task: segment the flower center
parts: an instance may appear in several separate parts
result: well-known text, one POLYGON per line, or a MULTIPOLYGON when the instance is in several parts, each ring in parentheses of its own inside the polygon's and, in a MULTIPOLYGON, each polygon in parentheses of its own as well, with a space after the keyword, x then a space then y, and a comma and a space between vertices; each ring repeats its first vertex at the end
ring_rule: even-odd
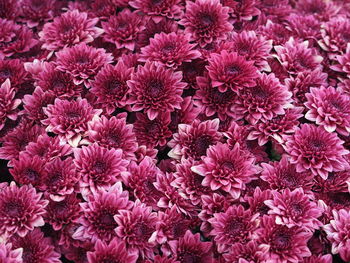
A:
POLYGON ((314 151, 322 150, 324 147, 324 142, 319 139, 313 139, 315 140, 311 140, 309 143, 310 148, 314 151))
POLYGON ((233 219, 230 223, 229 221, 225 229, 229 235, 234 237, 239 235, 244 229, 245 225, 241 220, 233 219))
POLYGON ((230 65, 226 67, 226 73, 230 75, 235 75, 239 73, 240 72, 240 68, 238 66, 234 65, 230 65))
POLYGON ((164 87, 162 82, 158 80, 153 80, 149 83, 148 88, 148 92, 151 97, 156 97, 160 95, 163 91, 164 87))
POLYGON ((27 179, 31 182, 36 182, 38 179, 40 177, 38 172, 34 170, 29 168, 30 169, 25 170, 24 174, 27 179))
POLYGON ((183 253, 179 255, 179 258, 180 262, 185 263, 198 263, 202 262, 201 258, 199 256, 187 251, 183 252, 183 253))
POLYGON ((148 240, 151 235, 152 235, 153 231, 153 229, 146 224, 144 223, 137 223, 134 229, 134 234, 138 237, 143 240, 148 240))
POLYGON ((173 43, 167 43, 164 47, 163 46, 161 50, 164 54, 168 54, 172 52, 176 49, 176 45, 173 43))
POLYGON ((282 232, 277 232, 274 236, 272 240, 272 244, 275 249, 282 250, 286 250, 290 247, 291 243, 290 235, 288 233, 282 232))
POLYGON ((106 213, 102 215, 99 219, 100 219, 100 223, 104 226, 105 229, 114 229, 116 227, 116 223, 113 217, 114 216, 108 213, 106 213))
POLYGON ((60 202, 55 202, 53 208, 55 212, 56 217, 61 217, 65 218, 65 217, 67 214, 68 206, 66 202, 67 201, 64 201, 60 202))
POLYGON ((302 214, 303 212, 303 207, 302 205, 298 203, 293 203, 295 204, 291 204, 291 207, 290 205, 292 213, 297 216, 302 214))
POLYGON ((224 161, 226 162, 222 163, 221 168, 225 173, 229 173, 233 171, 234 169, 234 164, 230 161, 224 161))
POLYGON ((115 147, 119 147, 119 142, 120 140, 118 135, 116 134, 110 134, 106 135, 106 140, 107 142, 115 147))
POLYGON ((107 168, 107 166, 105 162, 100 161, 96 161, 92 168, 95 173, 100 174, 105 172, 107 168))
POLYGON ((265 99, 269 97, 265 90, 261 87, 259 86, 255 86, 257 87, 253 87, 251 90, 254 97, 260 99, 265 99))
POLYGON ((12 217, 19 217, 23 214, 24 210, 24 209, 23 205, 19 204, 18 202, 12 201, 5 205, 5 209, 4 209, 7 214, 12 217))
POLYGON ((211 137, 207 135, 202 135, 204 136, 199 137, 194 140, 194 145, 193 145, 195 153, 199 156, 202 156, 206 154, 206 151, 208 148, 212 143, 211 137))
POLYGON ((4 69, 0 71, 0 78, 8 78, 12 76, 12 74, 10 70, 8 69, 4 69))
POLYGON ((214 21, 213 17, 209 14, 202 14, 200 21, 202 22, 200 23, 206 27, 210 27, 209 26, 213 25, 214 21))
POLYGON ((77 58, 76 63, 81 64, 79 65, 84 65, 89 63, 89 57, 85 54, 83 55, 81 55, 77 58))
POLYGON ((116 80, 114 80, 110 81, 107 85, 108 91, 115 93, 121 89, 123 85, 120 81, 116 80))

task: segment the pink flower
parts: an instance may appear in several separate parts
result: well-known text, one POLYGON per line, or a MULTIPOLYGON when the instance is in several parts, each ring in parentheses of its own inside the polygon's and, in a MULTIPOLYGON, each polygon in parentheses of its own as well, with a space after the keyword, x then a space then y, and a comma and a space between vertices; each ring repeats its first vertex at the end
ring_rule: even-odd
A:
POLYGON ((254 165, 254 158, 250 156, 247 152, 241 149, 238 143, 231 150, 227 144, 219 143, 208 148, 206 157, 202 157, 202 161, 200 165, 194 166, 190 169, 196 173, 204 177, 202 184, 204 186, 210 186, 211 190, 215 191, 219 189, 229 193, 235 199, 240 198, 241 190, 245 190, 245 184, 250 182, 254 177, 254 176, 257 171, 254 165))
POLYGON ((334 2, 325 2, 321 0, 301 0, 297 2, 296 6, 296 10, 297 12, 301 12, 303 14, 316 16, 315 17, 320 20, 327 21, 331 19, 333 17, 337 15, 341 8, 333 3, 334 2))
POLYGON ((334 192, 335 193, 344 193, 348 192, 348 187, 349 189, 348 183, 350 179, 350 172, 346 170, 345 171, 339 172, 333 172, 328 174, 327 180, 323 180, 323 179, 318 177, 313 179, 315 180, 314 181, 313 190, 317 192, 328 193, 334 192))
POLYGON ((123 159, 122 158, 122 150, 113 148, 109 150, 98 145, 95 142, 94 144, 80 148, 75 148, 74 150, 75 164, 78 172, 81 176, 79 182, 80 186, 80 190, 84 198, 86 198, 90 192, 95 192, 100 188, 104 188, 106 189, 122 178, 126 172, 129 162, 123 159))
POLYGON ((259 214, 252 214, 250 210, 245 210, 241 205, 229 207, 224 213, 215 213, 213 218, 209 219, 208 222, 212 225, 213 229, 210 233, 211 237, 212 235, 220 253, 226 252, 230 250, 232 244, 238 243, 242 243, 246 242, 252 238, 252 235, 257 228, 259 224, 259 219, 258 221, 259 214))
POLYGON ((200 237, 199 233, 192 235, 191 231, 187 230, 183 238, 178 239, 180 240, 169 241, 168 243, 170 246, 174 256, 178 261, 183 262, 190 262, 213 263, 213 257, 211 249, 212 245, 211 242, 204 242, 200 241, 200 237))
POLYGON ((128 103, 133 105, 131 107, 133 111, 138 111, 144 109, 149 119, 153 120, 157 117, 159 113, 175 111, 173 109, 180 109, 180 104, 183 100, 181 95, 186 84, 181 82, 182 74, 180 71, 174 73, 172 70, 159 66, 152 62, 147 62, 144 66, 139 66, 137 71, 127 83, 131 89, 128 103))
POLYGON ((0 130, 4 127, 6 119, 16 120, 17 118, 18 113, 16 109, 21 103, 21 99, 15 99, 15 92, 13 88, 11 88, 10 80, 8 79, 3 83, 1 84, 0 89, 0 130))
POLYGON ((114 216, 114 218, 118 225, 115 231, 116 231, 117 236, 125 242, 128 250, 137 250, 141 258, 147 258, 152 259, 154 255, 154 249, 155 243, 149 240, 156 229, 157 220, 157 213, 152 212, 152 208, 140 203, 139 201, 136 201, 132 209, 130 210, 120 210, 118 214, 114 216))
POLYGON ((333 133, 329 133, 321 127, 310 124, 304 124, 296 130, 295 134, 287 137, 285 148, 287 152, 291 157, 290 161, 292 164, 296 164, 296 171, 301 173, 310 169, 312 174, 321 176, 326 181, 329 172, 334 172, 341 171, 347 168, 348 165, 343 156, 349 153, 343 146, 343 142, 333 133))
POLYGON ((291 30, 289 30, 286 26, 279 23, 275 23, 270 20, 268 20, 265 25, 261 28, 261 34, 267 39, 272 40, 274 45, 282 45, 286 43, 290 38, 293 34, 291 30))
POLYGON ((6 243, 8 244, 0 244, 0 262, 9 263, 21 263, 23 262, 22 259, 23 248, 12 249, 12 244, 10 243, 6 243))
POLYGON ((331 254, 327 254, 325 255, 320 255, 318 256, 314 255, 310 257, 306 258, 303 259, 303 263, 331 263, 333 262, 332 257, 332 255, 331 254))
POLYGON ((111 16, 107 22, 102 22, 102 26, 105 32, 103 38, 107 42, 112 43, 116 45, 117 49, 125 48, 129 50, 134 51, 136 38, 139 32, 141 32, 144 28, 142 17, 136 12, 132 12, 128 9, 124 9, 117 15, 111 16))
POLYGON ((99 240, 110 242, 109 241, 116 237, 115 228, 117 227, 117 223, 113 217, 122 211, 127 211, 132 208, 132 204, 129 200, 129 196, 127 191, 123 191, 121 183, 119 182, 112 186, 107 190, 102 189, 89 195, 87 202, 80 203, 84 215, 79 220, 80 226, 73 235, 73 239, 78 239, 83 241, 92 240, 92 242, 99 240))
POLYGON ((18 92, 21 87, 28 78, 28 74, 25 69, 24 66, 23 62, 17 59, 9 59, 7 60, 0 60, 0 84, 4 83, 7 79, 9 79, 12 87, 18 92))
POLYGON ((76 146, 79 142, 82 136, 88 129, 88 122, 96 118, 101 114, 101 110, 93 109, 86 99, 77 99, 77 101, 73 101, 63 100, 57 98, 53 105, 48 105, 44 110, 45 114, 47 115, 47 119, 42 120, 42 124, 47 125, 47 131, 52 132, 61 136, 65 138, 71 145, 76 146))
POLYGON ((98 239, 95 245, 94 251, 87 252, 87 258, 89 263, 111 262, 130 263, 136 263, 138 256, 137 252, 131 253, 131 251, 126 249, 125 243, 120 241, 116 238, 115 238, 108 244, 98 239))
POLYGON ((102 34, 103 30, 97 27, 98 18, 88 18, 88 14, 84 12, 80 12, 77 10, 73 10, 62 14, 62 15, 54 18, 53 22, 44 24, 43 31, 39 32, 40 40, 45 43, 41 47, 53 51, 72 46, 83 42, 87 43, 91 42, 102 34))
POLYGON ((259 187, 255 187, 253 194, 250 195, 246 194, 245 198, 249 205, 249 209, 253 214, 257 212, 260 216, 267 215, 270 208, 263 202, 270 199, 273 197, 271 189, 267 189, 262 191, 259 187))
POLYGON ((140 11, 148 16, 150 16, 155 23, 159 23, 163 17, 171 19, 175 19, 177 20, 182 17, 183 13, 181 4, 179 3, 182 1, 178 0, 153 1, 149 0, 134 0, 129 2, 130 6, 131 6, 139 11, 140 11))
POLYGON ((276 191, 272 192, 273 194, 273 198, 264 202, 270 209, 269 214, 275 216, 275 220, 276 224, 281 225, 287 226, 289 228, 296 226, 300 228, 312 231, 319 228, 323 224, 317 219, 321 216, 323 211, 309 196, 305 194, 302 188, 298 188, 292 191, 288 189, 284 189, 281 193, 276 191))
POLYGON ((24 0, 20 2, 21 15, 24 20, 30 28, 37 27, 41 22, 45 22, 51 19, 52 19, 55 2, 54 0, 41 1, 33 0, 24 0))
POLYGON ((168 154, 172 158, 179 160, 182 158, 192 158, 196 160, 200 160, 201 156, 206 155, 206 152, 210 145, 214 145, 222 138, 221 134, 218 130, 219 126, 219 119, 209 120, 201 122, 197 119, 191 124, 180 124, 179 126, 178 133, 173 134, 173 138, 168 144, 169 147, 172 148, 168 154))
POLYGON ((236 2, 235 0, 220 0, 224 7, 225 6, 229 7, 229 13, 232 18, 236 21, 236 20, 241 21, 252 20, 254 16, 256 16, 260 15, 260 11, 257 7, 257 1, 255 0, 244 0, 240 2, 236 2))
POLYGON ((57 61, 57 69, 63 72, 69 73, 73 76, 74 80, 74 84, 78 85, 83 83, 86 87, 90 87, 89 79, 95 76, 102 67, 106 64, 112 63, 113 59, 112 55, 110 53, 106 53, 105 49, 99 48, 99 49, 89 46, 84 43, 82 43, 72 47, 64 49, 56 53, 57 61))
POLYGON ((26 236, 31 231, 36 227, 39 227, 44 225, 43 215, 48 202, 42 198, 42 194, 37 192, 33 187, 25 185, 21 187, 17 187, 15 183, 11 181, 11 184, 1 189, 0 194, 0 230, 1 234, 9 234, 7 235, 17 234, 22 237, 26 236))
POLYGON ((279 225, 275 223, 275 218, 271 216, 263 216, 261 223, 261 227, 257 233, 259 237, 259 247, 265 251, 268 251, 264 255, 264 259, 268 261, 275 262, 287 262, 296 263, 300 262, 303 258, 311 256, 311 254, 307 246, 307 240, 311 238, 312 233, 295 226, 296 227, 289 228, 283 225, 279 225))
POLYGON ((154 61, 158 64, 167 66, 167 67, 175 69, 179 66, 184 62, 190 62, 191 60, 199 58, 202 54, 197 50, 193 49, 195 45, 190 43, 190 34, 186 34, 171 32, 173 33, 166 34, 162 32, 162 33, 155 35, 150 41, 149 45, 141 49, 141 57, 140 61, 146 62, 147 60, 154 61))
MULTIPOLYGON (((332 253, 335 254, 341 253, 341 256, 345 256, 348 257, 350 244, 350 234, 349 227, 350 215, 349 210, 341 209, 339 210, 333 210, 333 215, 334 219, 330 220, 329 224, 324 225, 323 228, 327 235, 327 239, 331 242, 332 246, 332 253)), ((347 258, 343 260, 348 260, 347 258)))
POLYGON ((287 19, 288 27, 299 39, 305 39, 310 40, 311 43, 317 43, 317 40, 321 38, 321 31, 320 33, 321 24, 319 20, 316 19, 314 15, 291 14, 287 19))
POLYGON ((256 80, 256 85, 243 89, 240 93, 238 97, 237 103, 235 106, 235 110, 240 114, 244 116, 246 120, 252 124, 256 124, 259 120, 263 121, 270 120, 279 115, 284 115, 287 108, 292 108, 291 100, 292 94, 285 86, 283 86, 273 73, 267 75, 263 72, 256 80))
POLYGON ((131 75, 133 72, 133 68, 129 68, 121 61, 119 61, 116 66, 113 66, 108 64, 103 67, 91 82, 91 88, 90 90, 93 95, 97 97, 96 103, 103 105, 101 106, 106 109, 107 114, 112 114, 115 109, 124 107, 127 103, 127 96, 130 91, 127 85, 127 81, 131 79, 131 75))
POLYGON ((224 40, 227 38, 226 33, 231 32, 233 27, 229 22, 228 7, 224 7, 221 5, 219 0, 213 0, 209 1, 201 0, 196 0, 195 2, 189 1, 186 2, 186 11, 183 17, 179 22, 179 24, 185 26, 185 33, 191 33, 191 39, 197 43, 202 47, 217 40, 224 40))
POLYGON ((261 248, 256 241, 250 241, 246 244, 238 243, 234 243, 231 248, 231 252, 223 254, 224 259, 228 262, 233 263, 253 263, 262 262, 263 258, 263 255, 267 252, 265 248, 261 248))
POLYGON ((18 6, 19 3, 15 0, 1 0, 0 3, 1 8, 0 9, 0 17, 2 18, 11 19, 17 16, 18 14, 19 9, 18 6))
POLYGON ((219 54, 213 53, 209 59, 209 65, 206 67, 209 73, 209 75, 213 87, 218 87, 220 92, 225 92, 228 88, 235 92, 245 87, 249 87, 254 86, 255 82, 254 79, 258 77, 257 68, 254 67, 254 61, 248 61, 243 57, 239 55, 235 52, 228 52, 224 50, 219 54))
POLYGON ((342 74, 346 75, 348 79, 350 75, 350 44, 348 44, 346 50, 346 52, 342 55, 337 55, 335 58, 338 63, 334 65, 331 65, 330 68, 337 72, 344 73, 342 74))

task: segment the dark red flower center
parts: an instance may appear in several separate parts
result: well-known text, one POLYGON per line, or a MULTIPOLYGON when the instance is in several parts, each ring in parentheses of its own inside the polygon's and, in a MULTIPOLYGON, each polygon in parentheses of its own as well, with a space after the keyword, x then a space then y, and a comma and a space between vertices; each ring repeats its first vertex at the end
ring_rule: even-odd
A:
POLYGON ((203 135, 203 136, 198 137, 194 140, 193 144, 193 148, 195 152, 198 156, 202 156, 205 155, 208 148, 212 143, 212 139, 211 137, 207 135, 203 135))
POLYGON ((201 257, 200 256, 188 251, 186 251, 178 255, 178 258, 180 262, 185 263, 201 263, 202 261, 201 257))
POLYGON ((119 91, 123 86, 123 82, 122 84, 121 82, 117 80, 113 80, 111 81, 107 84, 107 88, 109 92, 115 93, 119 91))
POLYGON ((113 217, 115 213, 112 213, 114 212, 107 210, 103 210, 96 219, 95 224, 97 224, 99 229, 102 230, 106 230, 110 231, 114 230, 117 226, 117 224, 114 219, 114 217, 113 217))
POLYGON ((235 168, 234 164, 230 161, 226 161, 221 164, 221 168, 224 172, 229 173, 231 173, 234 169, 235 168))
POLYGON ((0 72, 0 78, 4 79, 7 78, 11 77, 12 76, 12 72, 8 69, 2 69, 0 72))
POLYGON ((11 217, 21 217, 24 211, 24 206, 20 203, 15 201, 15 200, 10 202, 9 202, 6 204, 5 205, 4 212, 11 217))
POLYGON ((52 206, 55 213, 55 216, 61 218, 63 217, 64 218, 66 217, 68 213, 69 207, 66 201, 64 200, 65 201, 58 202, 54 202, 54 205, 52 206))
POLYGON ((252 88, 251 89, 252 95, 256 98, 261 99, 265 99, 269 97, 269 95, 266 91, 266 90, 259 86, 257 86, 252 88))
POLYGON ((239 66, 235 65, 230 65, 226 67, 226 73, 230 75, 234 75, 239 74, 241 70, 239 66))
POLYGON ((285 231, 276 231, 272 238, 272 245, 274 249, 279 250, 286 250, 290 248, 292 240, 291 239, 290 234, 285 231))
POLYGON ((228 222, 225 228, 225 232, 231 236, 234 237, 238 236, 245 228, 245 225, 243 221, 239 219, 233 219, 229 222, 228 222))
POLYGON ((103 173, 107 170, 107 166, 105 162, 101 161, 96 161, 93 166, 93 168, 92 168, 95 173, 99 174, 103 173))
POLYGON ((161 51, 163 52, 161 53, 168 54, 174 51, 175 49, 176 51, 176 44, 174 43, 168 43, 163 47, 162 47, 161 51))
POLYGON ((25 170, 24 173, 25 178, 29 180, 29 181, 33 183, 37 181, 38 180, 40 176, 38 172, 30 168, 29 168, 25 170))
POLYGON ((115 147, 119 147, 120 141, 120 136, 117 134, 115 133, 111 134, 112 133, 108 134, 105 137, 107 142, 115 147))
POLYGON ((215 21, 215 20, 211 14, 202 14, 200 17, 200 21, 203 26, 208 27, 213 25, 215 21))
POLYGON ((311 150, 316 151, 322 150, 325 146, 325 145, 324 141, 323 141, 319 139, 314 139, 309 141, 309 148, 310 146, 311 150))
POLYGON ((160 95, 163 91, 164 90, 164 86, 162 82, 159 80, 153 80, 149 82, 147 91, 151 97, 156 97, 160 95))
POLYGON ((134 228, 134 234, 140 239, 144 240, 148 240, 154 231, 154 229, 147 224, 142 222, 141 223, 137 223, 134 228))
POLYGON ((302 204, 298 203, 294 203, 290 205, 291 211, 292 212, 294 216, 298 216, 302 214, 303 214, 303 208, 302 204))
POLYGON ((151 0, 151 2, 154 6, 158 6, 162 4, 164 1, 165 0, 151 0))
POLYGON ((78 112, 74 111, 68 111, 67 113, 66 111, 66 116, 69 120, 74 121, 78 120, 78 118, 79 120, 81 116, 78 112))

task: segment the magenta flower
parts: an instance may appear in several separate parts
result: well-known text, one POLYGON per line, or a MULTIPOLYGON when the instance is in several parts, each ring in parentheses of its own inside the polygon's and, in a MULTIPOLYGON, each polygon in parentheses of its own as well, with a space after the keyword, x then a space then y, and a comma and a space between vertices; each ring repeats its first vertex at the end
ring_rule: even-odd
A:
POLYGON ((219 54, 213 53, 209 59, 209 65, 206 67, 209 73, 209 75, 213 87, 218 87, 220 92, 225 92, 228 88, 237 93, 241 89, 245 87, 252 87, 255 83, 254 79, 258 77, 257 69, 254 65, 254 61, 248 61, 243 57, 234 52, 223 51, 219 54))
POLYGON ((144 23, 141 16, 136 12, 132 12, 128 9, 125 9, 119 13, 115 16, 111 16, 107 22, 102 22, 102 26, 105 32, 103 38, 107 42, 115 44, 118 49, 125 48, 129 50, 134 51, 135 47, 135 43, 137 35, 144 29, 144 23))
POLYGON ((229 207, 224 213, 215 213, 213 218, 209 219, 208 222, 212 225, 213 229, 210 233, 216 243, 219 252, 221 253, 226 252, 230 250, 232 244, 245 242, 250 239, 251 239, 252 235, 257 228, 259 224, 259 219, 258 221, 259 214, 252 214, 251 210, 245 210, 241 205, 229 207))
POLYGON ((149 45, 141 49, 141 57, 140 61, 146 62, 147 60, 154 61, 158 64, 167 66, 167 67, 175 69, 179 66, 184 62, 190 62, 191 60, 199 58, 202 54, 197 50, 193 49, 195 45, 189 43, 190 39, 190 34, 184 34, 172 32, 173 33, 166 34, 162 32, 162 33, 155 35, 150 41, 149 45))
POLYGON ((270 208, 263 202, 265 201, 273 198, 272 191, 268 189, 261 191, 260 187, 256 187, 251 195, 246 194, 244 198, 248 202, 251 213, 257 213, 261 216, 267 215, 270 208))
POLYGON ((285 148, 287 152, 291 157, 290 161, 292 164, 296 164, 296 172, 303 172, 311 169, 312 174, 321 176, 326 181, 329 172, 334 172, 341 171, 347 168, 348 164, 343 156, 349 153, 343 146, 343 141, 340 140, 336 134, 325 131, 322 127, 309 124, 304 124, 296 130, 295 134, 287 137, 285 148))
POLYGON ((234 243, 231 248, 231 252, 223 254, 224 259, 228 262, 235 263, 251 263, 262 262, 263 258, 263 255, 267 252, 267 248, 261 248, 256 241, 249 241, 249 242, 245 244, 239 243, 234 243))
POLYGON ((87 43, 91 42, 96 38, 100 36, 103 32, 102 28, 95 27, 98 22, 98 18, 88 18, 88 14, 84 12, 80 12, 77 10, 73 10, 62 14, 62 15, 54 18, 53 22, 45 24, 41 32, 39 32, 40 40, 45 43, 41 47, 52 51, 59 50, 63 48, 72 46, 83 42, 87 43))
POLYGON ((10 80, 11 86, 12 87, 14 88, 17 93, 21 87, 25 82, 28 78, 28 74, 25 69, 24 66, 23 62, 17 59, 9 59, 7 60, 0 60, 0 83, 2 84, 8 79, 10 80))
POLYGON ((338 63, 334 65, 331 65, 330 68, 337 72, 344 73, 342 74, 346 75, 348 79, 350 75, 350 45, 348 44, 346 48, 346 52, 344 54, 336 56, 335 58, 338 63))
POLYGON ((30 29, 39 25, 39 23, 48 21, 48 20, 52 19, 55 2, 54 0, 41 1, 33 0, 25 0, 20 3, 21 15, 23 18, 23 22, 24 20, 30 29))
POLYGON ((106 189, 122 178, 126 172, 129 161, 122 159, 122 150, 112 148, 110 150, 102 147, 95 143, 95 144, 74 149, 74 163, 77 169, 77 172, 81 175, 81 179, 79 180, 80 190, 84 198, 87 198, 88 194, 96 191, 100 188, 104 188, 106 189))
POLYGON ((205 177, 201 185, 210 187, 214 191, 220 189, 230 194, 235 199, 240 198, 241 190, 245 190, 245 184, 250 182, 254 177, 257 171, 254 165, 254 158, 248 153, 240 148, 238 142, 231 150, 227 144, 219 143, 208 148, 206 157, 202 157, 202 162, 198 165, 191 168, 195 173, 205 177))
POLYGON ((185 27, 185 33, 191 33, 191 39, 197 43, 202 47, 213 42, 217 40, 225 40, 227 37, 227 33, 232 31, 233 27, 229 22, 228 7, 224 7, 221 5, 219 0, 206 1, 204 0, 196 0, 195 2, 189 1, 186 2, 186 11, 183 18, 178 22, 185 27))
POLYGON ((19 99, 15 99, 15 92, 13 88, 11 88, 11 84, 9 79, 8 79, 3 83, 1 84, 0 89, 0 130, 3 128, 7 119, 14 120, 14 121, 17 119, 18 113, 16 109, 21 104, 21 100, 19 99))
POLYGON ((12 244, 10 243, 6 243, 8 244, 0 244, 0 262, 9 263, 21 263, 23 262, 22 259, 23 248, 12 249, 12 244))
POLYGON ((99 48, 94 48, 90 46, 86 45, 86 43, 82 43, 72 47, 64 49, 56 53, 57 59, 57 69, 63 72, 69 73, 73 76, 73 80, 74 84, 78 85, 83 83, 86 87, 90 87, 89 80, 96 75, 101 68, 106 64, 112 63, 113 59, 112 55, 110 53, 106 53, 105 49, 99 48))
POLYGON ((42 120, 42 123, 47 126, 46 130, 50 132, 57 134, 66 139, 71 145, 76 146, 79 142, 84 134, 88 129, 88 123, 99 116, 102 110, 93 109, 86 99, 77 99, 77 101, 73 101, 63 100, 57 98, 53 105, 49 105, 44 109, 44 113, 47 115, 47 119, 42 120))
POLYGON ((311 43, 317 43, 317 40, 321 38, 321 34, 320 30, 321 28, 321 24, 319 20, 316 19, 314 15, 306 15, 306 16, 299 14, 290 14, 287 19, 288 27, 299 39, 306 39, 310 40, 311 43))
POLYGON ((18 15, 18 11, 19 11, 18 5, 19 3, 15 0, 1 0, 0 3, 1 8, 0 11, 0 16, 1 18, 12 19, 18 15))
POLYGON ((290 38, 293 34, 286 26, 279 23, 275 23, 269 20, 268 20, 265 25, 261 28, 262 34, 266 39, 272 40, 274 45, 284 45, 290 38))
POLYGON ((180 104, 183 100, 181 95, 186 84, 182 82, 182 72, 173 72, 172 70, 159 66, 152 62, 147 62, 144 66, 139 66, 137 71, 127 83, 131 89, 128 103, 133 105, 131 107, 133 111, 138 111, 144 109, 149 119, 153 120, 157 117, 159 113, 175 111, 173 109, 180 109, 180 104))
POLYGON ((309 196, 305 194, 302 188, 298 188, 292 191, 288 189, 284 189, 281 193, 276 191, 272 192, 273 196, 272 200, 267 200, 264 202, 270 209, 269 214, 275 216, 275 220, 276 224, 286 226, 290 228, 296 226, 300 228, 313 231, 314 229, 318 229, 322 224, 317 218, 321 216, 323 211, 309 196))
POLYGON ((224 7, 225 6, 229 7, 229 13, 231 17, 235 20, 244 20, 244 21, 248 20, 252 20, 253 17, 256 16, 260 15, 260 11, 257 7, 257 1, 255 0, 244 0, 240 2, 237 2, 233 0, 220 0, 224 7))
POLYGON ((44 226, 43 214, 49 201, 42 199, 42 194, 37 192, 33 187, 25 185, 21 187, 17 187, 15 183, 11 181, 11 184, 1 189, 0 194, 0 230, 1 234, 9 234, 7 235, 17 234, 22 237, 26 236, 31 231, 36 227, 44 226))
POLYGON ((99 239, 95 244, 94 251, 87 252, 87 258, 89 263, 111 262, 130 263, 136 263, 138 256, 137 252, 130 253, 132 252, 126 249, 125 243, 120 241, 116 238, 107 244, 99 239))

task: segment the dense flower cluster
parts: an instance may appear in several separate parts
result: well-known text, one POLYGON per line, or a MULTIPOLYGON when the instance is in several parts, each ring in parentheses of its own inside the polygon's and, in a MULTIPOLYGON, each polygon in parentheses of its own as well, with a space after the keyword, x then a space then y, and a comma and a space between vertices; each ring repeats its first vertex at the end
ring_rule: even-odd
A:
POLYGON ((0 0, 0 263, 317 263, 350 262, 350 0, 12 0, 0 0))

